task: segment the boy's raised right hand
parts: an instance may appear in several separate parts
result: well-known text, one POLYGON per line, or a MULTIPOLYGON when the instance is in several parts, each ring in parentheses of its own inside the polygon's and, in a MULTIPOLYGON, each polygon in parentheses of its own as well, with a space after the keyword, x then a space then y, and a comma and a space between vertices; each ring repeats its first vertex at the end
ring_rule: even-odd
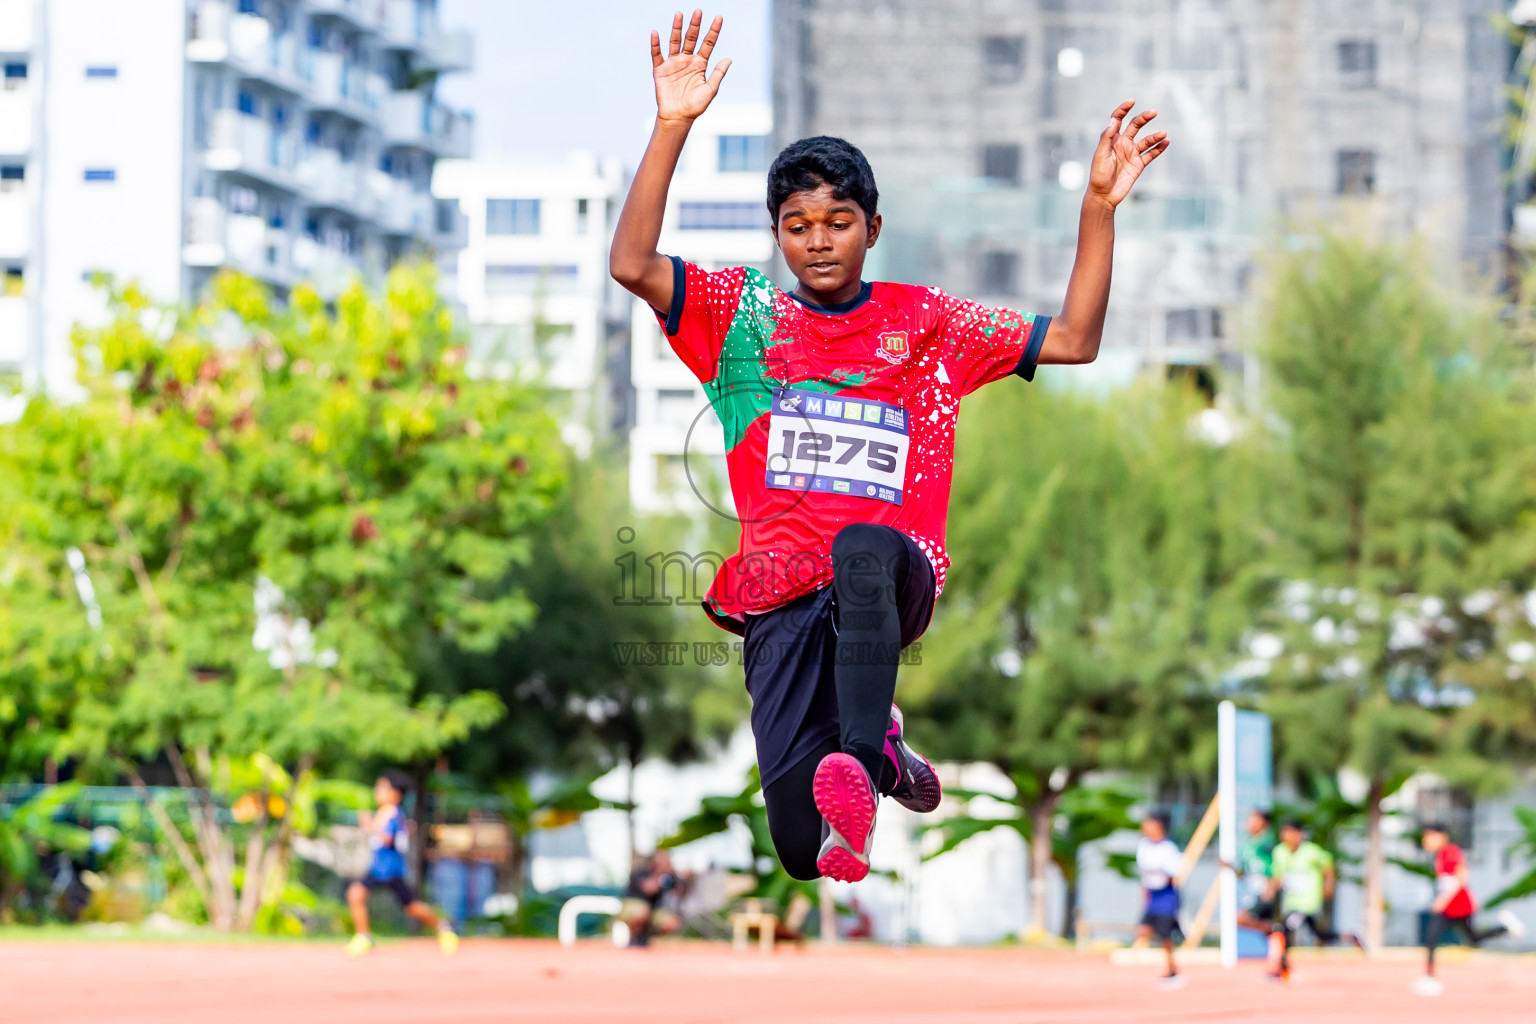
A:
POLYGON ((663 56, 658 32, 651 32, 651 47, 659 121, 667 123, 688 124, 702 114, 713 100, 731 63, 728 58, 717 62, 713 74, 708 74, 708 62, 723 23, 723 17, 716 16, 703 40, 699 40, 703 11, 695 10, 684 35, 682 12, 677 12, 674 16, 667 56, 663 56))

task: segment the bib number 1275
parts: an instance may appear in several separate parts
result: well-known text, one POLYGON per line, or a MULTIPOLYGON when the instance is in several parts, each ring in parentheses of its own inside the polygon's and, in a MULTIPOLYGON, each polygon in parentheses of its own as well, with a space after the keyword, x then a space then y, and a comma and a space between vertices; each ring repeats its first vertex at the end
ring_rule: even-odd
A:
POLYGON ((820 393, 787 387, 774 392, 766 463, 767 487, 800 491, 821 491, 902 504, 909 436, 907 412, 899 406, 867 399, 832 398, 820 393))

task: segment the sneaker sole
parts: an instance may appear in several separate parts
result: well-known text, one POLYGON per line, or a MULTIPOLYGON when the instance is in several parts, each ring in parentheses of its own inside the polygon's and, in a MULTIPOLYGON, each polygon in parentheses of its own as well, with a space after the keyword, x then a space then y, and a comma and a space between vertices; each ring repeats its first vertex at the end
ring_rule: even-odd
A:
POLYGON ((824 758, 818 767, 813 780, 813 795, 816 806, 829 825, 852 849, 834 846, 818 859, 817 866, 823 877, 849 882, 863 880, 869 873, 867 857, 861 858, 854 850, 865 850, 876 808, 864 770, 856 759, 847 754, 835 753, 824 758))
POLYGON ((897 802, 904 807, 917 813, 932 813, 942 802, 942 788, 930 763, 926 758, 922 758, 924 765, 928 768, 925 776, 913 776, 912 796, 902 798, 897 798, 897 802))

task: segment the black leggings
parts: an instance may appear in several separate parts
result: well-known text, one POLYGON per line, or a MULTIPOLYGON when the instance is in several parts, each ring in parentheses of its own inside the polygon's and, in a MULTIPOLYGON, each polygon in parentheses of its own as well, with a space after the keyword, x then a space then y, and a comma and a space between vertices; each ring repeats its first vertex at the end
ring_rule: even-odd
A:
POLYGON ((1431 916, 1426 928, 1425 941, 1429 973, 1433 973, 1435 953, 1436 948, 1448 934, 1455 930, 1460 930, 1470 945, 1477 946, 1483 942, 1506 934, 1508 929, 1501 925, 1481 930, 1474 927, 1471 917, 1452 918, 1440 912, 1431 916))
POLYGON ((901 649, 923 632, 932 608, 934 582, 931 566, 916 545, 893 527, 853 523, 839 531, 832 545, 836 654, 833 673, 840 732, 839 741, 824 741, 763 790, 771 837, 786 872, 802 881, 820 876, 815 863, 822 840, 822 819, 812 796, 813 773, 823 757, 840 750, 858 758, 883 793, 896 784, 895 768, 883 754, 901 649))

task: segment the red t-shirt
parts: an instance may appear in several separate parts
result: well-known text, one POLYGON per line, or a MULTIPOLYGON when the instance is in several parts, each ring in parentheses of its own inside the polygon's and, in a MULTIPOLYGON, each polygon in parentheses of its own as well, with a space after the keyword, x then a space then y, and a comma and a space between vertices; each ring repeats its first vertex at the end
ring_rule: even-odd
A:
POLYGON ((1462 850, 1454 843, 1448 843, 1435 854, 1434 868, 1436 877, 1437 896, 1452 891, 1456 892, 1442 912, 1450 918, 1472 917, 1476 909, 1470 893, 1461 883, 1457 876, 1457 870, 1467 863, 1462 850))
POLYGON ((703 384, 724 430, 729 480, 742 530, 739 550, 719 569, 704 605, 721 626, 739 631, 745 612, 769 610, 831 582, 831 542, 843 526, 858 522, 889 525, 912 537, 933 563, 937 588, 941 592, 949 559, 943 547, 952 473, 954 436, 960 399, 982 385, 1016 372, 1030 380, 1050 318, 961 301, 937 289, 881 282, 866 286, 857 300, 836 309, 806 305, 781 290, 758 270, 738 267, 708 274, 696 265, 675 261, 679 291, 663 324, 675 352, 703 384))

